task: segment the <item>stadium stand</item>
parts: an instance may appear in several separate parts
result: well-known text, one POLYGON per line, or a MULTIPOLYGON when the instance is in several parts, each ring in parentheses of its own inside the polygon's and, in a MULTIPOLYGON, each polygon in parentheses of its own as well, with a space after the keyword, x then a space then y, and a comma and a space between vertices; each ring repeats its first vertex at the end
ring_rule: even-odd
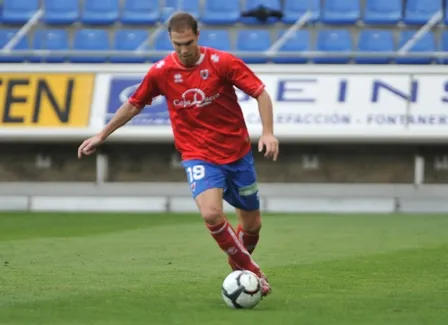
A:
MULTIPOLYGON (((7 28, 8 29, 1 29, 0 32, 0 46, 3 47, 13 38, 16 33, 16 30, 7 28)), ((26 57, 21 55, 9 55, 7 56, 0 56, 0 62, 10 63, 17 62, 21 62, 25 61, 26 57)), ((27 40, 26 38, 23 38, 11 49, 16 50, 24 50, 28 49, 28 45, 27 40)))
POLYGON ((322 22, 328 24, 353 24, 357 22, 360 17, 361 13, 360 8, 360 0, 346 0, 342 1, 334 0, 325 0, 322 15, 322 22))
POLYGON ((299 1, 291 0, 285 0, 283 9, 283 13, 282 22, 286 24, 292 24, 296 22, 298 17, 302 17, 307 11, 311 14, 309 19, 312 23, 318 21, 320 14, 321 9, 320 0, 299 1))
MULTIPOLYGON (((435 52, 436 48, 434 36, 432 32, 428 32, 421 36, 416 42, 413 48, 409 49, 410 52, 435 52)), ((403 64, 431 64, 431 57, 413 58, 401 57, 396 59, 396 63, 403 64)), ((405 30, 407 31, 401 31, 399 35, 399 47, 404 46, 413 36, 415 34, 411 31, 405 30)))
POLYGON ((365 8, 363 20, 365 24, 382 25, 388 25, 397 24, 401 20, 402 12, 402 0, 366 0, 365 4, 365 8))
MULTIPOLYGON (((259 30, 252 29, 248 30, 240 30, 237 35, 237 48, 242 51, 249 51, 261 53, 262 52, 268 50, 270 45, 269 40, 270 36, 268 30, 259 30)), ((243 60, 244 60, 248 63, 254 64, 255 63, 266 63, 267 59, 261 56, 257 57, 251 57, 241 56, 243 60)))
MULTIPOLYGON (((38 50, 44 49, 53 50, 65 50, 69 49, 69 36, 67 30, 59 29, 49 29, 45 30, 38 30, 34 33, 32 48, 38 50)), ((30 57, 30 62, 37 62, 60 63, 65 61, 66 57, 63 56, 59 57, 50 57, 44 58, 37 56, 35 57, 30 57)))
MULTIPOLYGON (((448 32, 446 31, 445 30, 442 34, 441 41, 441 50, 445 52, 448 52, 448 32)), ((444 64, 446 64, 448 63, 448 59, 444 59, 440 61, 444 64)))
POLYGON ((3 23, 8 24, 23 24, 27 22, 39 8, 39 0, 5 0, 3 6, 3 12, 2 19, 3 23))
POLYGON ((231 48, 231 43, 230 34, 225 30, 204 30, 201 34, 202 44, 205 46, 212 47, 220 50, 229 51, 231 48))
POLYGON ((48 25, 66 25, 73 24, 79 17, 79 5, 78 0, 67 0, 63 1, 55 0, 45 0, 44 3, 45 12, 44 10, 43 22, 48 25))
MULTIPOLYGON (((375 30, 365 29, 360 32, 359 36, 359 40, 357 50, 363 52, 393 52, 394 48, 394 38, 392 32, 387 30, 375 30)), ((359 57, 355 59, 356 63, 363 64, 386 64, 391 62, 391 58, 387 56, 381 57, 359 57)))
POLYGON ((424 24, 436 13, 443 8, 442 0, 408 0, 406 3, 404 16, 403 19, 404 23, 411 25, 419 25, 424 24))
MULTIPOLYGON (((142 43, 149 37, 149 33, 145 30, 118 30, 114 35, 114 39, 113 44, 114 50, 117 50, 125 52, 137 50, 142 43)), ((113 57, 110 59, 112 63, 140 63, 144 62, 144 58, 134 57, 128 57, 122 56, 120 57, 113 57)))
POLYGON ((110 25, 115 23, 118 19, 120 14, 119 1, 117 0, 91 0, 83 2, 81 18, 81 23, 88 25, 110 25))
POLYGON ((124 4, 122 13, 120 17, 120 23, 127 25, 132 25, 155 24, 159 19, 159 13, 158 0, 141 1, 139 0, 127 0, 124 4))
POLYGON ((240 7, 239 0, 229 0, 225 1, 217 0, 210 0, 205 3, 201 20, 204 24, 213 25, 217 25, 236 24, 240 16, 240 7), (223 16, 223 11, 225 13, 223 16))
MULTIPOLYGON (((317 43, 316 48, 318 51, 337 52, 349 52, 352 48, 352 40, 351 36, 350 31, 343 29, 334 29, 330 30, 322 30, 318 31, 317 38, 317 43)), ((337 63, 339 64, 348 63, 349 59, 348 57, 331 57, 327 56, 325 57, 314 58, 314 63, 337 63)))
MULTIPOLYGON (((73 45, 73 49, 87 51, 102 50, 104 51, 110 49, 110 44, 108 34, 106 30, 96 29, 80 29, 75 31, 74 36, 73 45)), ((74 56, 70 57, 70 61, 74 63, 101 63, 106 61, 106 55, 102 56, 93 57, 79 56, 74 56)))
POLYGON ((387 63, 416 64, 445 63, 446 59, 439 54, 446 51, 446 35, 443 30, 448 20, 448 10, 442 0, 308 0, 304 1, 288 0, 144 0, 4 0, 0 17, 1 28, 0 45, 14 52, 1 51, 1 62, 107 62, 128 63, 154 62, 172 49, 167 34, 163 32, 164 24, 172 13, 178 10, 184 10, 193 14, 199 19, 203 33, 200 40, 202 44, 216 47, 238 53, 249 63, 328 63, 383 64, 387 63), (264 21, 254 17, 268 13, 276 12, 264 21), (32 52, 36 50, 50 50, 50 53, 32 52), (42 55, 55 57, 42 60, 42 55), (17 51, 27 49, 26 55, 17 51), (285 33, 289 28, 293 28, 292 33, 285 33), (66 51, 61 54, 54 51, 66 51))
MULTIPOLYGON (((284 52, 289 52, 310 51, 310 43, 311 41, 310 36, 310 32, 307 30, 300 30, 294 32, 289 38, 288 42, 284 43, 279 49, 279 51, 284 52)), ((272 63, 288 63, 292 64, 299 63, 305 63, 307 58, 299 57, 288 57, 290 58, 282 57, 276 57, 272 58, 272 63)), ((277 38, 281 38, 288 30, 279 31, 277 38)))

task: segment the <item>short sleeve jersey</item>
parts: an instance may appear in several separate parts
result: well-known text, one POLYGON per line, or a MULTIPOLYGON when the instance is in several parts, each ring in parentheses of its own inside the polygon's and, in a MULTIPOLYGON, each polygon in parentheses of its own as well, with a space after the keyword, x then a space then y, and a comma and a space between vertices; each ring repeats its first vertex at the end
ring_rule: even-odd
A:
POLYGON ((263 92, 265 85, 242 60, 229 53, 201 46, 201 55, 196 65, 192 67, 187 67, 182 64, 174 52, 152 66, 149 70, 141 83, 129 100, 132 105, 141 108, 151 103, 156 96, 163 95, 166 99, 176 148, 181 154, 183 160, 199 159, 218 164, 226 164, 238 160, 249 152, 251 147, 248 131, 241 108, 238 102, 234 86, 241 90, 251 97, 256 98, 263 92))

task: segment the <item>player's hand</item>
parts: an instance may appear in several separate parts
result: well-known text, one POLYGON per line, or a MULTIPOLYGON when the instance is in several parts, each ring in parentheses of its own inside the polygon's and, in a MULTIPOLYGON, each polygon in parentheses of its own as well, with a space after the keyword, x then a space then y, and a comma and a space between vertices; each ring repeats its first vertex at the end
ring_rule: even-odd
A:
POLYGON ((276 162, 279 152, 279 142, 275 136, 270 134, 271 135, 262 135, 259 141, 258 146, 259 152, 263 151, 264 147, 266 148, 264 156, 268 158, 272 157, 274 162, 275 160, 276 162))
POLYGON ((78 151, 78 158, 81 159, 83 155, 90 155, 94 153, 99 145, 101 145, 104 141, 104 140, 100 135, 96 135, 86 140, 79 146, 78 151))

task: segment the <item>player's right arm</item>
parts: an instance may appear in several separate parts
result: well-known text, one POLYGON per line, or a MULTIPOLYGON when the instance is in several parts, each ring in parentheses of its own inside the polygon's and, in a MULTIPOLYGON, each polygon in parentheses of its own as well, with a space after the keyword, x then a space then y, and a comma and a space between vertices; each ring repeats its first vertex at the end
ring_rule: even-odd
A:
POLYGON ((156 70, 152 67, 148 72, 143 80, 135 92, 116 112, 109 122, 100 133, 84 141, 78 149, 78 158, 80 158, 84 155, 89 155, 95 152, 97 147, 103 143, 111 134, 124 125, 134 117, 139 114, 144 106, 151 103, 153 98, 160 95, 160 91, 157 82, 156 70))
POLYGON ((139 114, 141 110, 137 107, 132 104, 128 101, 122 104, 122 105, 116 112, 110 121, 100 133, 100 137, 103 141, 107 139, 113 132, 124 125, 129 121, 135 116, 139 114))

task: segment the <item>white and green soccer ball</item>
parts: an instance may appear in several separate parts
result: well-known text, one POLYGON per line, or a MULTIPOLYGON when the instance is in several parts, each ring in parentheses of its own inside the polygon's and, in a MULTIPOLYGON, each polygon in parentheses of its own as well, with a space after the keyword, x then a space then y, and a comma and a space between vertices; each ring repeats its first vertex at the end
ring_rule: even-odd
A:
POLYGON ((225 279, 222 285, 222 298, 229 307, 239 309, 249 309, 254 307, 259 303, 262 298, 262 290, 261 281, 255 273, 245 270, 237 270, 229 274, 225 279))

